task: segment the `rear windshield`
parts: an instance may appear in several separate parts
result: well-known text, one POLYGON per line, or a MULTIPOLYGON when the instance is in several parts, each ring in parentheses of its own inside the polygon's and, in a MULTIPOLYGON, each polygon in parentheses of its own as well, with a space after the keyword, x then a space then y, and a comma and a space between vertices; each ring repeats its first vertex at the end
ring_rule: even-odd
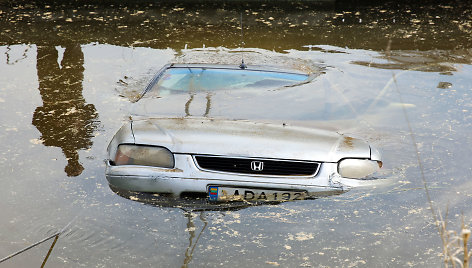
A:
POLYGON ((308 75, 302 74, 277 72, 265 71, 229 69, 211 69, 190 67, 192 68, 170 68, 165 71, 155 85, 150 90, 151 94, 165 95, 182 92, 226 90, 268 88, 276 88, 293 85, 303 82, 308 79, 308 75))

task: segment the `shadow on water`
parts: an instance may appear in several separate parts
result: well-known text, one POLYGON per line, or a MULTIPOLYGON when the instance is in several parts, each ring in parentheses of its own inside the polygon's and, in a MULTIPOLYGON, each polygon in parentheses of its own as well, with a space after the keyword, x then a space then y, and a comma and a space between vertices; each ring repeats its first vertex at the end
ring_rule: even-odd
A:
POLYGON ((86 103, 82 94, 83 88, 82 84, 84 68, 83 66, 84 56, 79 44, 72 43, 65 46, 62 59, 59 63, 59 56, 58 49, 54 46, 37 46, 37 72, 39 83, 39 89, 43 104, 42 106, 37 108, 34 113, 32 123, 41 133, 41 141, 46 146, 60 147, 68 163, 64 170, 68 176, 74 177, 80 175, 84 169, 79 160, 78 151, 91 148, 93 133, 98 124, 97 119, 98 115, 94 105, 86 103))

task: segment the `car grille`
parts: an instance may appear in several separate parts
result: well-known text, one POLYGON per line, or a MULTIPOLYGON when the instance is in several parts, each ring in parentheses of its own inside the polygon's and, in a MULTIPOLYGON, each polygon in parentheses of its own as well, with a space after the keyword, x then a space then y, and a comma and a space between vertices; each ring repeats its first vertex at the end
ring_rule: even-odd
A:
POLYGON ((317 174, 321 163, 316 162, 304 161, 282 160, 255 159, 253 158, 236 158, 212 156, 194 156, 194 157, 199 168, 205 170, 222 172, 246 174, 259 175, 286 176, 312 176, 317 174))

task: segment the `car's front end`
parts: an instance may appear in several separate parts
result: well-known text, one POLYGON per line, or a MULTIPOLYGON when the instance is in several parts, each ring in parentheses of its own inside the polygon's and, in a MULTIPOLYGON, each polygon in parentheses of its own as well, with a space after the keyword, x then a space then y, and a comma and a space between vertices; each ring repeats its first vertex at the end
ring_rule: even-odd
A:
POLYGON ((213 200, 226 200, 243 199, 261 201, 277 201, 302 199, 342 192, 373 173, 381 166, 380 153, 363 141, 323 130, 245 121, 198 118, 174 118, 160 119, 145 118, 131 121, 123 126, 109 144, 106 176, 111 186, 130 191, 170 194, 177 196, 189 195, 206 196, 213 200))

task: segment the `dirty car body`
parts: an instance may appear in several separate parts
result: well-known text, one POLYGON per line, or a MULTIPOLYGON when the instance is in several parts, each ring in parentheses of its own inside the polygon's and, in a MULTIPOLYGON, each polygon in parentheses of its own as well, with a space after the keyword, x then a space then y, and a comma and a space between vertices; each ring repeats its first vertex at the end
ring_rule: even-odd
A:
MULTIPOLYGON (((263 201, 279 201, 311 198, 344 191, 357 182, 367 178, 381 167, 381 157, 379 152, 365 141, 325 130, 280 124, 201 117, 167 118, 148 116, 138 116, 124 124, 109 144, 106 176, 110 185, 124 190, 165 194, 176 196, 188 195, 205 196, 214 201, 248 200, 263 201)), ((174 91, 188 91, 197 89, 210 90, 217 90, 230 87, 234 90, 286 87, 309 81, 310 77, 302 73, 276 70, 264 68, 241 68, 237 66, 217 65, 182 65, 170 64, 158 72, 144 91, 142 97, 158 94, 179 94, 174 91)))

